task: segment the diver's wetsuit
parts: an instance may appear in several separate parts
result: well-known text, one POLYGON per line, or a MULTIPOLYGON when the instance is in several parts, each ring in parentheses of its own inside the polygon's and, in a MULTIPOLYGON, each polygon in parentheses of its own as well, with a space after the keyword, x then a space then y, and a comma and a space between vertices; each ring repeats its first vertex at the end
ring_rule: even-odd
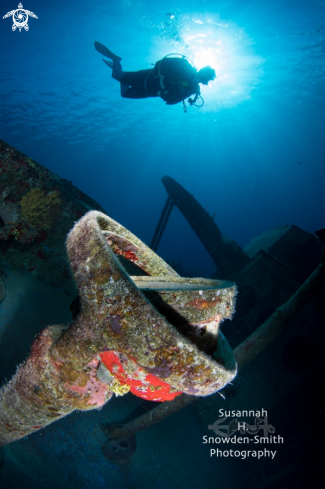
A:
POLYGON ((120 82, 121 86, 121 97, 126 98, 137 99, 160 96, 168 105, 173 105, 180 102, 194 94, 200 94, 200 88, 196 78, 197 71, 187 60, 178 58, 167 58, 158 61, 153 69, 141 70, 134 72, 123 72, 120 62, 115 60, 112 75, 112 77, 120 82))

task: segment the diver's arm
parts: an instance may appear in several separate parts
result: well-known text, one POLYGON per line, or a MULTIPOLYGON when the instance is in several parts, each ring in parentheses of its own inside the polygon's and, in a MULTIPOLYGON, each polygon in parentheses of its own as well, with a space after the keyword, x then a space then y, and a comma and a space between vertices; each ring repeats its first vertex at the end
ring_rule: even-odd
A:
POLYGON ((174 105, 179 103, 183 101, 183 100, 187 97, 183 95, 181 96, 174 96, 166 98, 162 97, 165 101, 166 103, 166 105, 174 105))
POLYGON ((167 106, 168 105, 174 105, 181 102, 192 95, 199 95, 200 93, 200 88, 198 84, 193 87, 193 85, 190 89, 188 86, 187 90, 184 90, 184 91, 172 94, 170 93, 160 95, 163 100, 165 100, 167 106))

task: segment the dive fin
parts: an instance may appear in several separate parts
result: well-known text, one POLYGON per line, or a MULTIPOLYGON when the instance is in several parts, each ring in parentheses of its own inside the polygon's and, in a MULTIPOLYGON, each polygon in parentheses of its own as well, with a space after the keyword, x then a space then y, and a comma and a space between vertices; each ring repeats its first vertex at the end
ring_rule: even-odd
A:
POLYGON ((113 53, 107 48, 102 44, 96 41, 95 42, 95 49, 101 54, 113 60, 121 61, 123 59, 113 53))
POLYGON ((112 70, 113 68, 113 63, 114 62, 103 59, 104 63, 110 67, 112 70))

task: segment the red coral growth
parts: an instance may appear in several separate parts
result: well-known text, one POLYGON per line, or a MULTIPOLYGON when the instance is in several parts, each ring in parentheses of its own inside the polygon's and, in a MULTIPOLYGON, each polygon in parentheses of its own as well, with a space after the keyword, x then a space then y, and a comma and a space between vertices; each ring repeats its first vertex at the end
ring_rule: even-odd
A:
POLYGON ((134 262, 138 260, 137 255, 136 257, 137 250, 136 246, 130 242, 125 238, 120 237, 112 234, 108 236, 107 235, 106 239, 113 252, 118 255, 122 256, 128 260, 134 262))
POLYGON ((46 230, 41 230, 37 236, 35 237, 34 242, 38 244, 39 244, 45 240, 48 236, 46 230))
POLYGON ((65 384, 65 388, 74 392, 76 392, 82 396, 88 398, 87 403, 89 405, 96 405, 97 407, 101 407, 106 403, 108 396, 111 397, 111 393, 108 385, 101 382, 97 377, 97 371, 100 361, 95 357, 87 366, 89 369, 88 375, 89 377, 85 386, 84 387, 77 385, 72 385, 67 382, 65 384))
POLYGON ((27 165, 26 161, 25 161, 21 159, 17 159, 16 161, 18 161, 16 162, 22 166, 27 167, 27 165))
POLYGON ((38 250, 36 254, 40 259, 45 260, 46 258, 43 253, 42 250, 38 250))
POLYGON ((170 392, 171 387, 168 383, 164 382, 157 377, 151 374, 145 373, 141 366, 137 365, 137 369, 132 375, 132 378, 130 372, 126 373, 120 360, 118 353, 113 351, 107 351, 100 354, 101 359, 112 375, 114 375, 121 384, 130 386, 130 392, 135 395, 144 399, 154 401, 170 401, 183 392, 170 392))
POLYGON ((29 190, 30 187, 29 184, 22 180, 19 180, 15 182, 19 189, 19 193, 20 195, 27 190, 29 190))
MULTIPOLYGON (((7 201, 3 202, 0 202, 0 216, 4 222, 4 225, 0 231, 0 239, 7 240, 13 235, 17 241, 24 243, 28 243, 32 241, 36 235, 36 231, 29 226, 22 218, 20 211, 17 205, 12 202, 7 201)), ((0 199, 5 198, 8 194, 5 189, 2 193, 0 199)))
POLYGON ((36 368, 44 369, 47 363, 46 354, 52 344, 51 327, 47 327, 37 335, 32 345, 30 358, 27 360, 31 362, 31 364, 36 368))
POLYGON ((123 250, 115 250, 115 253, 118 255, 120 255, 126 258, 127 260, 134 261, 138 260, 138 259, 134 253, 130 250, 125 251, 123 250))
POLYGON ((220 302, 221 302, 221 298, 217 297, 216 300, 208 301, 210 300, 197 300, 187 303, 186 306, 190 306, 200 310, 203 310, 208 309, 215 306, 220 302))

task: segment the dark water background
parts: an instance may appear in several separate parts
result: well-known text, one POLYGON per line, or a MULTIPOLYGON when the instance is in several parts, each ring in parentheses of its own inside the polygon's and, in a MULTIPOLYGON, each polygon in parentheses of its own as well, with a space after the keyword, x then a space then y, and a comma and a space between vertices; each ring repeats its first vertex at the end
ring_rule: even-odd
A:
MULTIPOLYGON (((1 19, 0 78, 0 134, 3 139, 61 176, 69 180, 100 203, 111 217, 120 222, 149 244, 167 195, 160 179, 165 174, 177 179, 215 217, 222 233, 231 237, 243 247, 253 236, 273 227, 295 224, 311 232, 324 226, 324 138, 325 0, 292 1, 274 0, 268 2, 231 0, 224 2, 196 0, 172 2, 130 0, 49 2, 31 0, 23 6, 37 15, 38 19, 29 18, 29 32, 12 31, 12 18, 1 19), (133 100, 120 99, 118 85, 94 48, 95 39, 122 56, 124 70, 145 69, 168 53, 179 52, 189 56, 198 68, 211 63, 219 78, 201 91, 206 104, 202 109, 191 107, 185 115, 180 104, 168 108, 161 99, 133 100)), ((210 276, 216 267, 178 211, 174 209, 158 252, 166 259, 179 261, 190 274, 210 276)), ((2 15, 17 7, 15 1, 2 0, 2 15)))

